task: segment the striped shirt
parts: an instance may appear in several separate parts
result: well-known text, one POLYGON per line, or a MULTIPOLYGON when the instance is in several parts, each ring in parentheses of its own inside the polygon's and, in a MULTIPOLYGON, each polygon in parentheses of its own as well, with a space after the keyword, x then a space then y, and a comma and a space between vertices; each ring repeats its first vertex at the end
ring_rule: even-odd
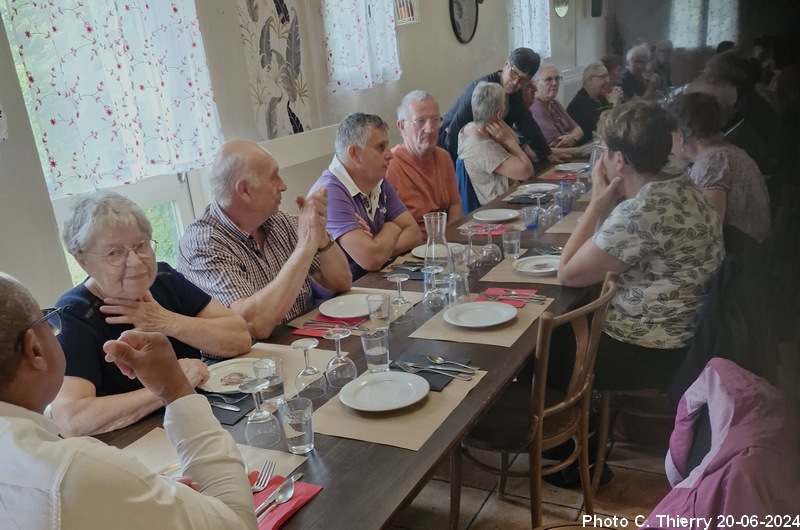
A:
MULTIPOLYGON (((178 268, 189 280, 226 306, 230 306, 235 301, 251 296, 274 280, 298 244, 296 218, 282 211, 272 216, 260 227, 265 237, 265 244, 262 252, 253 236, 243 231, 223 212, 215 200, 205 209, 204 214, 190 224, 180 241, 178 260, 178 268)), ((306 312, 312 302, 311 282, 306 278, 294 304, 281 323, 286 322, 306 312)), ((315 275, 320 269, 319 256, 315 255, 308 274, 315 275)))

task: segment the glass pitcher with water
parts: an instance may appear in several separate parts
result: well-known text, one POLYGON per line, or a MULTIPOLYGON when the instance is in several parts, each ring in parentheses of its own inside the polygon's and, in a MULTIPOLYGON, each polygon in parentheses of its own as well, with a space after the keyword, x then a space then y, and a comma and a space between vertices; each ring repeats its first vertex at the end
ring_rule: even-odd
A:
POLYGON ((447 212, 431 212, 423 216, 427 234, 427 239, 425 247, 424 288, 423 306, 427 312, 435 313, 442 309, 448 304, 449 286, 449 277, 455 270, 452 256, 445 237, 445 231, 447 223, 447 212))

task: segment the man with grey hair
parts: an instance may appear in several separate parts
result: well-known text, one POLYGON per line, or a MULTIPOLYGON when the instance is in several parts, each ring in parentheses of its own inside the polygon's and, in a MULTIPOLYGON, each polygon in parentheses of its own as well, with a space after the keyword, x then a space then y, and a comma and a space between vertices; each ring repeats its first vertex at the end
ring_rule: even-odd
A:
POLYGON ((389 258, 410 250, 422 242, 421 232, 416 222, 403 203, 394 188, 385 178, 392 155, 389 145, 387 125, 379 116, 361 113, 354 113, 347 116, 339 125, 335 142, 336 153, 329 167, 323 173, 311 189, 315 193, 327 190, 330 207, 326 227, 348 256, 354 280, 369 272, 379 270, 389 258))
POLYGON ((603 94, 603 89, 609 78, 609 72, 603 62, 592 62, 584 68, 582 79, 582 87, 576 94, 567 107, 567 112, 582 130, 584 135, 579 145, 591 142, 601 113, 619 103, 622 93, 620 87, 613 87, 606 98, 603 94))
POLYGON ((216 156, 212 170, 212 184, 216 198, 195 221, 190 224, 180 242, 178 269, 195 284, 245 318, 253 338, 267 338, 275 327, 306 312, 312 306, 312 279, 325 289, 340 292, 350 290, 352 283, 345 255, 326 230, 328 200, 326 190, 312 193, 306 198, 299 196, 295 199, 302 212, 296 218, 280 210, 281 195, 287 188, 280 176, 277 162, 268 152, 253 141, 228 141, 216 156))
POLYGON ((621 82, 621 86, 623 93, 623 101, 628 101, 635 98, 650 99, 654 99, 657 94, 657 90, 660 85, 660 76, 657 74, 653 74, 648 81, 644 76, 646 65, 649 59, 649 53, 643 46, 635 46, 628 51, 626 58, 626 68, 622 76, 621 82))
POLYGON ((0 272, 0 433, 0 528, 133 528, 256 529, 251 491, 237 446, 213 415, 205 397, 196 394, 185 375, 167 338, 161 334, 130 330, 102 345, 108 362, 115 363, 124 374, 137 378, 165 405, 164 428, 179 457, 185 477, 174 480, 148 470, 136 457, 88 437, 60 438, 59 427, 42 414, 62 386, 67 361, 56 337, 61 331, 60 308, 40 309, 28 290, 11 276, 0 272))
POLYGON ((397 126, 404 141, 392 149, 392 157, 387 173, 387 178, 395 188, 401 199, 419 225, 423 235, 426 235, 423 218, 424 214, 437 211, 446 212, 448 225, 457 222, 462 216, 461 201, 451 158, 445 150, 437 146, 438 132, 442 122, 438 104, 433 95, 421 90, 413 90, 402 99, 397 109, 397 126))

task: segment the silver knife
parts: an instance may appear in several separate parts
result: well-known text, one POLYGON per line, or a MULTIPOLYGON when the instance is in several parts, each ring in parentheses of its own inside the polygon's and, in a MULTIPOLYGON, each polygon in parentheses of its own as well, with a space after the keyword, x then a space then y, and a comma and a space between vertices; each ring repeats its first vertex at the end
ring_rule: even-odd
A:
POLYGON ((438 371, 453 372, 466 374, 471 375, 476 375, 476 370, 467 369, 452 367, 444 367, 441 365, 425 364, 410 362, 405 362, 411 366, 416 368, 433 369, 438 371))
POLYGON ((296 481, 303 477, 303 472, 292 475, 290 478, 284 480, 265 500, 262 504, 257 507, 255 511, 256 515, 258 515, 264 510, 272 503, 276 500, 279 491, 289 480, 296 481))
POLYGON ((240 412, 241 408, 235 405, 229 404, 213 401, 209 401, 210 406, 218 408, 235 412, 240 412))

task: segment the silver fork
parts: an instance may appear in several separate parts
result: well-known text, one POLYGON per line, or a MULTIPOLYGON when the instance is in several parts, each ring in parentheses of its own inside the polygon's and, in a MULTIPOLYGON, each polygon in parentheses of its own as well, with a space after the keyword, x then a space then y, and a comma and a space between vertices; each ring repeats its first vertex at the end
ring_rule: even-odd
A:
POLYGON ((217 397, 227 404, 235 404, 240 402, 250 396, 246 394, 238 398, 233 398, 233 397, 215 393, 206 393, 205 396, 217 397))
POLYGON ((482 293, 482 296, 491 301, 500 301, 504 300, 521 301, 526 303, 530 303, 539 305, 543 305, 546 303, 544 300, 534 299, 528 297, 524 297, 509 295, 493 295, 482 293))
POLYGON ((462 374, 456 373, 452 373, 441 371, 431 368, 417 368, 410 365, 402 361, 395 361, 395 364, 403 370, 411 374, 415 374, 421 371, 426 371, 438 374, 465 381, 470 381, 472 377, 462 374))
POLYGON ((358 325, 352 324, 342 321, 323 321, 311 319, 303 323, 303 327, 307 328, 328 329, 339 327, 345 328, 353 330, 364 331, 368 331, 363 327, 358 325))
POLYGON ((255 482, 251 488, 253 492, 260 492, 264 490, 269 482, 274 472, 276 465, 276 461, 267 460, 261 470, 255 482))

